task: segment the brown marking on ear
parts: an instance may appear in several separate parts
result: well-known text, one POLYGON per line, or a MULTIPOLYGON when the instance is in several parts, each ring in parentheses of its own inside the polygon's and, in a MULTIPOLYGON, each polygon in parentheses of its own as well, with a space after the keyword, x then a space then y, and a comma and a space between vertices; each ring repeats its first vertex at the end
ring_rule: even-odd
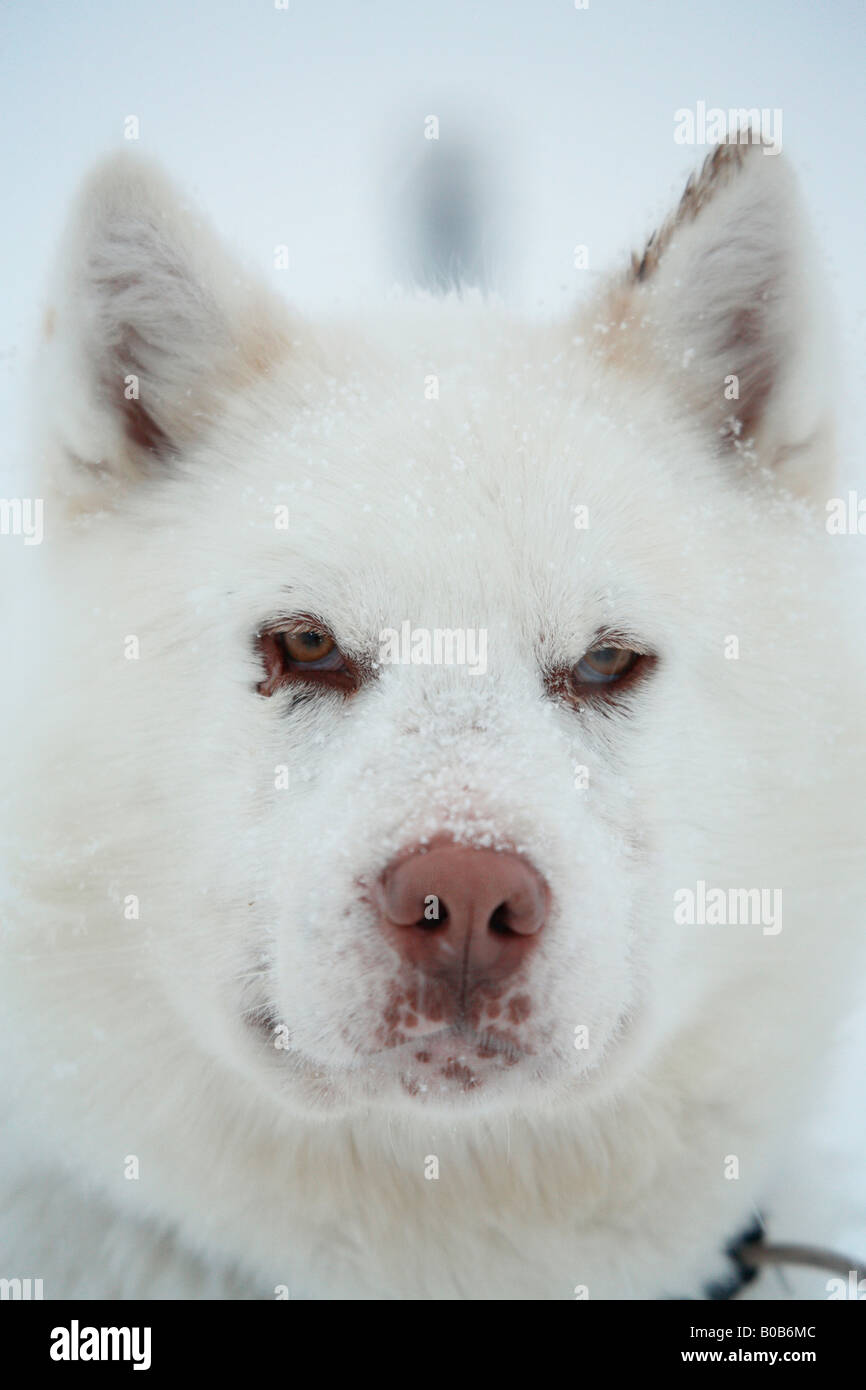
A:
POLYGON ((50 341, 54 335, 56 324, 56 315, 53 306, 48 306, 45 311, 43 316, 42 327, 43 337, 45 341, 50 341))
POLYGON ((772 287, 768 285, 765 291, 752 306, 740 309, 730 320, 727 337, 732 372, 740 378, 740 399, 732 404, 737 428, 727 425, 722 427, 722 441, 735 446, 750 439, 758 430, 775 383, 774 365, 769 353, 755 353, 755 345, 767 340, 764 323, 767 312, 766 305, 772 287))
POLYGON ((633 253, 627 277, 631 283, 643 283, 653 274, 676 232, 681 226, 694 221, 721 188, 727 186, 740 170, 754 143, 760 149, 761 141, 752 142, 752 128, 739 132, 739 140, 748 133, 748 142, 720 144, 707 156, 699 172, 690 176, 677 208, 649 238, 641 255, 633 253))
POLYGON ((143 453, 145 464, 172 456, 176 451, 169 436, 157 422, 141 393, 147 394, 147 380, 141 358, 146 345, 140 335, 128 325, 110 357, 102 365, 103 371, 100 387, 101 396, 108 408, 120 416, 126 438, 133 447, 143 453), (130 375, 137 378, 139 397, 127 397, 127 379, 130 375))
POLYGON ((164 460, 174 455, 176 451, 170 439, 146 410, 142 406, 140 400, 128 400, 124 397, 122 410, 126 435, 131 444, 156 459, 164 460))

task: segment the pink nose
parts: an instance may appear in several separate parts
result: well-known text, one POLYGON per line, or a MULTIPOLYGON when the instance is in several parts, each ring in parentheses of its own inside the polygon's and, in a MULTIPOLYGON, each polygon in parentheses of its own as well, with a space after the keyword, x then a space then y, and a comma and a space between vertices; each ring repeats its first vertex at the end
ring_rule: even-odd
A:
POLYGON ((550 896, 545 881, 528 862, 514 853, 460 846, 447 839, 395 861, 381 874, 377 894, 381 927, 407 961, 427 975, 449 975, 466 983, 500 979, 518 969, 542 928, 548 915, 550 896))

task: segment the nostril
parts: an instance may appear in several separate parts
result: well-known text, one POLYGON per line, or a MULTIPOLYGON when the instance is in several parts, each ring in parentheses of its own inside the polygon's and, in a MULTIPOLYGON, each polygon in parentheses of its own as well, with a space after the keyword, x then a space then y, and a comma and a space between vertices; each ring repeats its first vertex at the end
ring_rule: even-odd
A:
POLYGON ((441 899, 436 903, 435 912, 429 915, 426 907, 423 915, 415 922, 415 926, 431 932, 448 924, 449 918, 448 908, 441 899))
POLYGON ((488 926, 489 930, 497 935, 508 936, 516 934, 511 926, 507 903, 503 902, 494 910, 489 919, 488 926))

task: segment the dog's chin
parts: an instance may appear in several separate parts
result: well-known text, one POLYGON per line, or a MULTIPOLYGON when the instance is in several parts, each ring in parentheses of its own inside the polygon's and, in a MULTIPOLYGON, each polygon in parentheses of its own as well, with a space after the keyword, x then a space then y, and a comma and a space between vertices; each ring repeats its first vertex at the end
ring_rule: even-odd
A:
POLYGON ((610 1034, 602 1065, 585 1063, 577 1052, 573 1058, 552 1053, 548 1039, 525 1037, 492 1029, 481 1031, 459 1025, 445 1026, 416 1038, 390 1039, 388 1044, 356 1048, 351 1059, 316 1058, 292 1041, 282 1050, 273 1048, 273 1019, 248 1015, 249 1040, 253 1045, 257 1078, 278 1101, 314 1120, 377 1109, 405 1114, 438 1112, 453 1118, 490 1111, 542 1109, 564 1101, 576 1104, 607 1089, 614 1074, 629 1070, 627 1059, 633 1051, 635 1018, 622 1015, 610 1034))
POLYGON ((514 1037, 495 1030, 479 1031, 451 1025, 422 1037, 380 1050, 367 1059, 368 1084, 375 1088, 377 1082, 384 1093, 397 1087, 402 1095, 419 1104, 442 1104, 461 1107, 466 1103, 514 1093, 533 1077, 539 1080, 537 1058, 532 1047, 521 1045, 514 1037))
POLYGON ((576 1050, 573 1057, 551 1049, 549 1036, 536 1038, 451 1027, 373 1054, 351 1077, 363 1076, 361 1083, 367 1102, 409 1109, 434 1109, 454 1116, 488 1110, 519 1110, 526 1113, 564 1104, 579 1105, 623 1085, 635 1069, 643 1031, 637 1015, 623 1013, 609 1030, 601 1055, 591 1062, 576 1050))
POLYGON ((545 1085, 538 1055, 502 1032, 482 1031, 448 1025, 413 1039, 390 1038, 388 1045, 374 1042, 353 1049, 351 1057, 319 1059, 292 1040, 283 1048, 274 1045, 275 1023, 270 1013, 251 1012, 244 1019, 245 1046, 242 1061, 247 1075, 252 1063, 258 1081, 293 1108, 298 1106, 313 1118, 373 1108, 408 1110, 443 1107, 454 1113, 493 1104, 515 1103, 529 1089, 545 1085))
POLYGON ((416 1044, 368 1059, 353 1068, 334 1069, 331 1078, 333 1089, 327 1101, 332 1107, 350 1110, 380 1110, 406 1115, 435 1112, 456 1120, 462 1115, 476 1115, 485 1111, 525 1108, 528 1095, 541 1102, 548 1091, 548 1079, 532 1056, 483 1055, 464 1038, 454 1035, 429 1040, 423 1051, 416 1044))

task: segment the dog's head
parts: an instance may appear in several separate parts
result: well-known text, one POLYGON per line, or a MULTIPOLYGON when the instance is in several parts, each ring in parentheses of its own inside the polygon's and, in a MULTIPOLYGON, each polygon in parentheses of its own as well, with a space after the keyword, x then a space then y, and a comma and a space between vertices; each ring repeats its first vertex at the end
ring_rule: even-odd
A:
POLYGON ((724 931, 677 920, 677 894, 698 885, 794 892, 807 848, 778 823, 819 752, 802 745, 822 682, 809 490, 825 497, 829 430, 802 225, 788 168, 754 147, 720 147, 647 251, 566 324, 526 326, 475 298, 411 301, 379 323, 311 327, 238 269, 158 173, 124 157, 91 178, 74 217, 46 330, 46 444, 56 522, 44 555, 53 637, 41 646, 42 692, 63 673, 43 726, 47 756, 65 760, 41 811, 54 903, 75 901, 89 932, 169 1002, 191 1041, 258 1081, 277 1102, 315 1112, 373 1104, 460 1111, 579 1098, 616 1084, 699 1018, 711 995, 760 977, 786 950, 774 916, 724 931))

